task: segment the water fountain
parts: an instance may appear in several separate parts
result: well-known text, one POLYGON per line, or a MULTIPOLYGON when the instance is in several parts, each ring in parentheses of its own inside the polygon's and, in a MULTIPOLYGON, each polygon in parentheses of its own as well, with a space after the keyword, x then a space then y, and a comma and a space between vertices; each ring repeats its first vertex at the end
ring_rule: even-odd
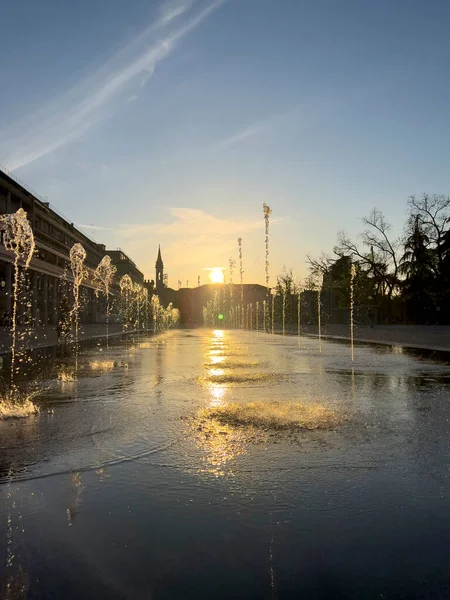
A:
MULTIPOLYGON (((229 275, 230 279, 229 283, 230 301, 230 314, 232 310, 234 314, 234 294, 233 275, 235 264, 236 264, 232 257, 230 257, 229 260, 229 275)), ((232 327, 235 327, 234 323, 232 323, 232 327)))
POLYGON ((318 334, 319 348, 319 352, 322 352, 321 331, 321 295, 323 283, 323 278, 322 274, 319 274, 318 279, 318 285, 317 302, 318 324, 318 334))
MULTIPOLYGON (((239 262, 240 268, 240 295, 241 307, 244 307, 244 301, 243 278, 243 266, 242 243, 242 239, 240 236, 237 241, 238 241, 239 262)), ((244 328, 244 312, 242 312, 242 323, 241 327, 244 328)))
POLYGON ((94 275, 94 280, 98 283, 100 287, 96 289, 96 296, 98 297, 101 292, 104 295, 106 303, 106 309, 105 313, 106 323, 106 341, 108 346, 109 340, 109 330, 111 286, 117 269, 113 264, 109 255, 105 255, 95 270, 94 275))
POLYGON ((271 292, 271 299, 272 297, 271 304, 271 332, 273 336, 275 330, 275 328, 274 330, 275 318, 275 305, 276 289, 272 287, 271 292))
POLYGON ((35 245, 33 232, 27 217, 27 213, 21 208, 15 214, 0 215, 0 232, 2 233, 3 243, 6 249, 14 254, 14 271, 13 294, 11 333, 12 338, 11 343, 10 395, 12 399, 14 391, 14 379, 16 371, 17 330, 18 316, 17 312, 20 290, 24 283, 23 278, 23 274, 20 270, 21 266, 26 271, 29 267, 34 253, 35 245))
POLYGON ((266 332, 268 331, 267 322, 267 302, 265 298, 263 301, 263 316, 264 328, 264 332, 266 332))
POLYGON ((136 306, 136 328, 139 334, 141 327, 141 304, 142 298, 141 296, 142 292, 142 288, 136 281, 133 285, 134 302, 136 306))
POLYGON ((354 263, 352 263, 350 273, 350 332, 351 354, 351 358, 354 362, 354 282, 356 274, 356 268, 354 263))
POLYGON ((131 307, 130 304, 130 297, 132 293, 133 287, 133 283, 129 275, 125 274, 120 278, 119 285, 121 294, 122 304, 122 312, 124 325, 124 329, 127 330, 131 322, 131 318, 130 311, 131 307))
POLYGON ((153 329, 155 333, 159 331, 161 327, 161 307, 158 295, 153 295, 151 299, 152 316, 153 324, 153 329))
MULTIPOLYGON (((265 278, 266 282, 267 292, 268 294, 270 291, 270 287, 269 264, 269 233, 270 215, 273 213, 269 206, 265 203, 263 203, 263 210, 265 225, 265 278)), ((264 303, 264 331, 266 331, 266 307, 264 303)))
POLYGON ((300 285, 298 285, 297 296, 297 325, 298 335, 300 338, 301 334, 301 289, 300 285))
POLYGON ((83 281, 87 277, 87 272, 84 267, 84 262, 86 258, 86 252, 84 248, 80 243, 75 243, 69 251, 70 265, 73 281, 73 306, 69 314, 70 316, 70 321, 74 323, 75 333, 75 374, 78 369, 79 334, 80 301, 80 287, 83 281))

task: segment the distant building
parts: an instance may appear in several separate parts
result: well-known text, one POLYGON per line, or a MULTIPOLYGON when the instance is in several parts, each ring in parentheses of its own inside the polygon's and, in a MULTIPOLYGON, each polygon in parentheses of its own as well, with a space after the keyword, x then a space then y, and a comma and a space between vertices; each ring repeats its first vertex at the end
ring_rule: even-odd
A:
POLYGON ((231 307, 235 307, 241 304, 241 291, 243 299, 243 307, 252 304, 255 308, 258 301, 262 308, 264 300, 268 300, 268 296, 267 287, 257 284, 244 284, 241 289, 241 285, 229 284, 205 284, 194 288, 182 288, 174 293, 173 305, 180 310, 181 318, 181 323, 196 325, 203 323, 203 307, 207 308, 208 302, 214 301, 218 308, 218 312, 227 312, 231 307))
POLYGON ((121 276, 127 275, 131 278, 133 282, 143 284, 144 282, 144 277, 143 273, 139 270, 134 262, 120 249, 114 250, 106 250, 106 254, 108 254, 117 270, 117 276, 120 281, 121 276))

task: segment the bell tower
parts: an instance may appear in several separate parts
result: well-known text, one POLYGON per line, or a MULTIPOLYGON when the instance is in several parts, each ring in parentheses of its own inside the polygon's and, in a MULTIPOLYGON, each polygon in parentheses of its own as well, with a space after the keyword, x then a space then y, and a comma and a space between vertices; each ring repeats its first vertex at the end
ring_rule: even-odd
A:
POLYGON ((157 258, 155 266, 156 271, 156 275, 155 284, 156 292, 158 293, 162 291, 164 287, 164 265, 162 260, 160 247, 159 245, 157 258))

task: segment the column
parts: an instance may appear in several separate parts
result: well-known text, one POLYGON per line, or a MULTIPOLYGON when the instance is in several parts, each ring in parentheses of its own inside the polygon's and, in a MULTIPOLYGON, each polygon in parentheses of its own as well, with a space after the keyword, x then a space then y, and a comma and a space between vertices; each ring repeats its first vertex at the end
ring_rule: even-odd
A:
POLYGON ((38 291, 37 286, 38 288, 38 279, 37 272, 32 270, 31 275, 32 297, 31 315, 34 322, 35 320, 36 322, 37 313, 38 291))
POLYGON ((48 275, 44 274, 43 277, 43 285, 42 289, 43 303, 43 308, 41 317, 42 321, 42 325, 46 326, 47 324, 48 326, 48 275))
POLYGON ((58 303, 58 297, 57 293, 58 287, 58 279, 55 277, 53 277, 52 300, 53 309, 51 317, 52 325, 56 326, 58 321, 58 314, 59 310, 58 303))

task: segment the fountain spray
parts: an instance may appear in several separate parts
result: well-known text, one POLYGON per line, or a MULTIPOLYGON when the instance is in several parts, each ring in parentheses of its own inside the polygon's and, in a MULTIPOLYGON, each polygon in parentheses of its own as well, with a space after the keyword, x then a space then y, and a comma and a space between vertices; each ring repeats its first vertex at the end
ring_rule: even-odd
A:
POLYGON ((125 274, 120 278, 119 285, 123 302, 124 302, 124 312, 125 328, 128 328, 130 321, 131 321, 130 316, 129 305, 130 295, 133 288, 133 283, 129 275, 125 274))
POLYGON ((301 334, 301 288, 299 284, 298 288, 297 303, 297 315, 298 335, 300 338, 301 334))
POLYGON ((73 306, 70 312, 70 317, 75 326, 75 370, 78 371, 78 357, 79 335, 80 291, 80 287, 84 278, 87 276, 87 272, 84 267, 84 262, 86 258, 86 252, 84 248, 80 243, 75 243, 69 251, 70 264, 73 280, 73 306))
POLYGON ((351 350, 351 358, 354 362, 354 282, 356 274, 356 268, 353 262, 351 265, 350 278, 350 328, 351 350))
POLYGON ((274 334, 274 330, 275 312, 275 299, 276 291, 275 293, 273 289, 272 291, 272 295, 271 312, 272 313, 271 318, 272 316, 271 322, 271 331, 272 335, 274 334))
POLYGON ((3 243, 6 249, 14 253, 14 282, 13 305, 11 333, 12 333, 11 356, 10 396, 13 392, 16 356, 17 328, 17 309, 19 294, 20 275, 19 268, 21 262, 27 271, 34 253, 35 245, 33 231, 27 218, 27 214, 21 207, 15 214, 0 215, 0 230, 3 235, 3 243))
MULTIPOLYGON (((238 241, 239 260, 240 266, 240 285, 241 291, 240 289, 241 297, 241 306, 243 310, 244 304, 244 300, 243 279, 243 272, 244 274, 243 268, 242 247, 242 239, 240 236, 237 241, 238 241)), ((242 313, 242 322, 241 327, 244 328, 244 313, 242 313)))
MULTIPOLYGON (((230 315, 233 310, 234 313, 234 302, 233 304, 234 296, 233 275, 235 264, 236 264, 232 257, 230 257, 229 260, 229 266, 230 280, 229 284, 230 292, 230 315)), ((232 322, 232 327, 234 326, 232 322)))
MULTIPOLYGON (((110 296, 110 288, 117 269, 112 263, 109 255, 105 255, 95 270, 94 274, 94 278, 102 287, 101 291, 104 293, 106 300, 106 334, 107 346, 109 343, 109 328, 110 306, 109 298, 110 296)), ((99 289, 95 291, 97 298, 99 293, 99 289)))
MULTIPOLYGON (((269 206, 265 203, 263 203, 263 210, 265 225, 265 275, 267 291, 269 293, 270 290, 269 285, 270 281, 269 272, 269 231, 270 215, 273 213, 269 206)), ((266 322, 264 319, 264 332, 266 329, 266 322)))
POLYGON ((321 333, 321 295, 323 283, 323 274, 319 274, 318 279, 318 292, 317 296, 318 308, 318 332, 319 348, 319 352, 322 352, 321 333))
POLYGON ((139 337, 141 326, 141 314, 140 314, 142 295, 141 297, 142 290, 141 286, 136 282, 133 286, 133 290, 135 297, 136 307, 137 321, 137 325, 138 335, 139 337))

